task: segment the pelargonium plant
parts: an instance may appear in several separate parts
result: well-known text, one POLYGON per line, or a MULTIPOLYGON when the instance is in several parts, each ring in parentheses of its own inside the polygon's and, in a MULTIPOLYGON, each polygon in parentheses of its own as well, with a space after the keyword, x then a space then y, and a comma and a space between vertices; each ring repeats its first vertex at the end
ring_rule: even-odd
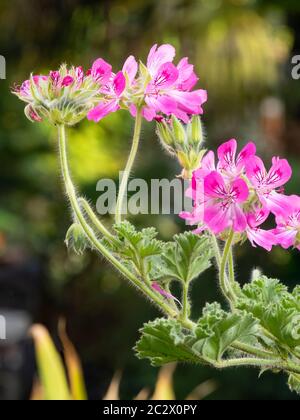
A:
POLYGON ((204 148, 202 123, 199 116, 207 99, 207 91, 194 88, 199 81, 187 57, 174 64, 175 49, 170 45, 154 45, 150 51, 146 64, 130 56, 126 61, 121 71, 113 72, 112 66, 100 57, 86 73, 81 67, 69 67, 65 65, 47 75, 33 75, 13 92, 26 103, 25 114, 33 122, 49 122, 58 129, 60 163, 67 195, 71 206, 73 223, 67 233, 66 244, 80 253, 88 247, 100 253, 133 285, 160 310, 163 316, 142 326, 140 339, 135 348, 138 357, 149 359, 154 366, 176 361, 208 365, 218 369, 236 366, 251 366, 263 371, 283 372, 287 374, 290 389, 300 393, 300 285, 291 292, 279 280, 268 278, 255 268, 249 283, 242 287, 235 279, 234 249, 249 240, 252 245, 268 252, 275 246, 300 249, 300 196, 285 196, 283 188, 293 174, 287 160, 276 157, 266 166, 257 155, 255 143, 250 142, 241 151, 235 139, 223 143, 215 153, 204 148), (139 231, 123 217, 122 212, 128 181, 138 150, 143 119, 156 122, 158 136, 165 150, 176 158, 182 167, 182 177, 191 181, 187 193, 193 202, 192 212, 184 212, 180 215, 192 228, 166 243, 157 239, 158 233, 153 227, 139 231), (66 127, 74 125, 86 118, 97 123, 109 114, 120 109, 129 111, 135 122, 132 146, 121 183, 116 207, 115 224, 109 228, 105 227, 85 198, 81 197, 73 183, 68 163, 66 127), (206 304, 199 319, 191 320, 192 301, 191 290, 192 283, 211 266, 213 259, 217 267, 219 287, 226 301, 226 308, 215 302, 206 304), (181 286, 181 298, 177 300, 172 291, 175 281, 181 286), (272 230, 266 230, 265 223, 272 215, 277 224, 272 230))

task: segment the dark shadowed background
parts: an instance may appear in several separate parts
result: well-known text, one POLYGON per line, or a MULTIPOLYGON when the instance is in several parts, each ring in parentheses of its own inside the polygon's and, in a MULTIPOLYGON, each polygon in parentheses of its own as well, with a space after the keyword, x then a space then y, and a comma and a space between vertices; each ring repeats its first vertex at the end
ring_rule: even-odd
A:
MULTIPOLYGON (((58 318, 63 315, 67 320, 68 332, 80 355, 84 368, 90 399, 101 399, 115 371, 122 369, 121 399, 131 399, 144 387, 153 388, 157 373, 147 362, 137 360, 132 350, 143 322, 153 319, 158 313, 105 263, 90 251, 81 257, 68 253, 64 244, 65 234, 70 224, 69 212, 58 171, 55 130, 44 125, 32 124, 24 117, 22 104, 10 92, 11 87, 27 78, 30 72, 42 73, 56 68, 63 62, 88 67, 95 58, 101 56, 118 68, 130 53, 145 60, 151 44, 168 42, 175 45, 179 56, 189 56, 200 76, 200 85, 208 90, 209 98, 204 119, 208 147, 214 147, 235 136, 242 146, 249 138, 257 143, 259 151, 269 160, 275 154, 289 157, 294 170, 293 180, 288 184, 287 192, 300 193, 300 82, 292 79, 291 57, 300 52, 300 4, 298 0, 101 0, 0 0, 0 52, 7 60, 7 80, 0 80, 0 312, 7 313, 12 323, 12 336, 5 342, 0 342, 0 399, 25 399, 29 397, 34 371, 34 356, 31 344, 25 334, 28 325, 34 322, 46 324, 55 339, 58 318)), ((123 110, 98 124, 84 122, 70 133, 71 164, 74 176, 84 194, 95 204, 97 199, 96 182, 104 177, 117 179, 119 170, 124 166, 132 129, 132 119, 123 110)), ((213 378, 218 388, 208 399, 297 399, 296 395, 289 392, 284 375, 264 374, 258 379, 258 371, 250 369, 217 372, 211 369, 186 365, 178 367, 175 374, 175 389, 178 398, 183 398, 198 384, 213 378)), ((300 252, 275 249, 270 253, 246 245, 237 251, 238 279, 241 283, 248 281, 253 266, 259 267, 269 276, 278 277, 291 288, 299 282, 300 252)), ((161 152, 152 123, 143 128, 142 143, 135 172, 136 177, 172 178, 180 171, 176 164, 161 152)), ((204 302, 220 298, 215 281, 215 269, 194 283, 195 316, 199 315, 204 302)), ((134 219, 141 226, 157 225, 164 240, 185 227, 177 217, 160 216, 154 217, 143 216, 134 219)))

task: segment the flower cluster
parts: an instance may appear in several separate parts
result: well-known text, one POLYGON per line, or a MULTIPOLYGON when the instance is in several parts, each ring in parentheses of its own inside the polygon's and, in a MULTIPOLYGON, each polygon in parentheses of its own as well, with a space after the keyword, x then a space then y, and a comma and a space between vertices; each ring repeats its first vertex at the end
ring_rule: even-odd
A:
POLYGON ((281 245, 285 248, 292 246, 300 248, 300 197, 284 195, 282 187, 291 179, 292 171, 287 160, 273 157, 271 169, 267 171, 263 162, 256 154, 256 146, 252 143, 248 143, 237 156, 237 140, 230 140, 219 147, 217 164, 213 152, 208 152, 203 159, 200 169, 194 171, 188 194, 193 200, 194 205, 191 213, 185 212, 180 215, 191 225, 198 225, 197 233, 208 230, 222 238, 231 229, 238 234, 237 237, 241 240, 248 238, 254 247, 258 245, 270 251, 274 245, 281 245), (271 230, 266 230, 261 227, 271 214, 275 215, 277 227, 271 230))
POLYGON ((103 100, 89 113, 88 118, 97 122, 108 114, 121 108, 128 109, 135 118, 137 113, 137 109, 141 109, 143 117, 149 121, 159 118, 160 115, 173 115, 185 122, 189 121, 191 115, 203 114, 202 105, 207 101, 207 95, 206 91, 200 89, 192 91, 198 80, 194 70, 193 65, 189 64, 188 58, 183 58, 176 67, 173 63, 175 55, 175 48, 170 45, 166 44, 159 46, 155 45, 151 48, 147 60, 147 65, 139 64, 133 56, 129 56, 125 62, 122 70, 116 74, 111 73, 108 83, 101 88, 103 95, 103 100))
POLYGON ((23 102, 27 103, 25 110, 26 115, 32 122, 40 122, 46 119, 55 124, 59 124, 74 125, 87 116, 87 112, 99 101, 99 91, 100 83, 106 80, 108 64, 103 61, 98 61, 94 63, 92 70, 85 74, 82 67, 73 67, 68 69, 66 65, 62 65, 59 70, 52 71, 47 75, 31 75, 30 79, 25 81, 21 86, 14 89, 13 93, 17 95, 23 102))
POLYGON ((159 46, 155 45, 151 48, 147 61, 147 66, 140 61, 140 65, 133 56, 127 58, 121 71, 114 73, 111 65, 101 58, 97 59, 93 64, 91 69, 84 73, 82 67, 73 67, 69 69, 64 65, 57 71, 52 71, 47 75, 33 75, 20 86, 14 89, 14 93, 23 101, 28 104, 25 111, 26 115, 31 121, 39 122, 46 118, 55 124, 61 124, 73 125, 87 116, 89 120, 98 122, 107 115, 120 109, 127 109, 135 118, 137 110, 141 110, 143 117, 149 121, 165 116, 173 115, 185 122, 189 121, 191 115, 203 114, 202 106, 207 100, 207 94, 205 90, 193 90, 198 80, 193 67, 189 62, 187 58, 183 58, 176 67, 173 63, 175 55, 175 48, 167 44, 159 46))

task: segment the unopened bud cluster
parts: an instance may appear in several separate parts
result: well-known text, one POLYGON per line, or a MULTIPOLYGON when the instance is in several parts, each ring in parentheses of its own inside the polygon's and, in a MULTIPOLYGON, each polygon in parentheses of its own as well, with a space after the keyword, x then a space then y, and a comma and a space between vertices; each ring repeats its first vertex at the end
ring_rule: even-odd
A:
POLYGON ((58 71, 51 71, 48 76, 42 75, 31 76, 30 79, 25 81, 21 86, 16 88, 14 92, 23 102, 27 103, 25 110, 25 114, 30 121, 35 122, 40 122, 44 120, 48 120, 55 125, 63 124, 71 126, 84 119, 89 111, 95 104, 99 102, 99 84, 96 78, 91 74, 85 74, 82 67, 71 67, 69 70, 66 65, 62 65, 58 71))
POLYGON ((157 134, 163 146, 171 155, 176 156, 183 169, 182 176, 185 178, 190 179, 193 171, 200 167, 202 159, 206 151, 203 147, 204 142, 204 138, 202 124, 199 116, 193 116, 191 120, 188 124, 184 124, 179 120, 173 116, 170 121, 162 120, 157 123, 157 134))

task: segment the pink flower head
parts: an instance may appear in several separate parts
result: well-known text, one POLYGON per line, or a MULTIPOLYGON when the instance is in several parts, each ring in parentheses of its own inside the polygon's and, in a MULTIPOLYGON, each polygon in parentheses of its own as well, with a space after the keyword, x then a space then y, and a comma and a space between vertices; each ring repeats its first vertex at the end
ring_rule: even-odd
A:
POLYGON ((176 52, 173 46, 166 44, 159 47, 155 44, 151 49, 147 61, 147 67, 151 77, 151 80, 146 88, 145 95, 146 108, 152 109, 155 115, 160 112, 167 115, 174 115, 185 122, 189 122, 189 115, 199 114, 203 113, 202 105, 207 101, 207 92, 203 90, 199 90, 191 91, 198 79, 194 73, 193 66, 189 64, 187 58, 182 59, 176 68, 173 62, 176 52))
POLYGON ((258 156, 254 156, 247 160, 246 169, 247 176, 251 182, 262 204, 275 215, 285 213, 290 211, 290 206, 286 196, 278 192, 276 190, 287 183, 291 177, 292 173, 292 170, 287 160, 273 157, 272 166, 269 172, 266 171, 263 161, 258 156))
MULTIPOLYGON (((95 61, 90 71, 85 75, 82 67, 74 67, 69 68, 64 64, 57 70, 49 72, 48 76, 40 75, 33 75, 30 79, 25 81, 21 86, 13 91, 21 100, 27 103, 25 110, 26 116, 32 121, 38 121, 47 120, 55 125, 59 124, 74 125, 86 117, 88 113, 102 98, 101 90, 104 82, 106 84, 111 76, 111 66, 103 60, 100 59, 95 61)), ((113 85, 117 84, 117 80, 115 80, 113 85)))
POLYGON ((294 195, 287 198, 290 205, 290 209, 289 213, 277 215, 276 219, 277 225, 276 229, 273 231, 278 242, 283 248, 287 249, 293 246, 300 250, 300 197, 294 195))
MULTIPOLYGON (((159 48, 156 43, 150 50, 147 60, 147 69, 149 74, 149 78, 143 92, 144 98, 144 104, 142 111, 144 118, 150 121, 157 118, 160 114, 173 115, 185 122, 189 121, 191 115, 203 114, 202 106, 207 100, 207 92, 201 89, 192 91, 198 79, 194 71, 194 67, 188 62, 188 58, 183 58, 176 67, 173 63, 176 53, 175 49, 172 45, 166 44, 159 46, 159 48)), ((134 117, 137 111, 137 107, 135 103, 131 103, 130 110, 134 117)), ((131 57, 131 68, 137 66, 131 57)), ((143 77, 140 80, 142 86, 146 83, 143 77)))
POLYGON ((275 236, 273 232, 262 229, 260 227, 267 219, 270 213, 270 211, 265 208, 258 208, 247 214, 247 222, 246 233, 249 240, 254 248, 257 245, 262 247, 268 251, 271 251, 273 246, 277 243, 275 236))
POLYGON ((88 113, 88 119, 93 121, 98 122, 107 115, 120 109, 120 102, 124 91, 126 86, 126 80, 124 75, 122 72, 118 72, 113 78, 111 82, 107 83, 107 85, 100 90, 105 95, 105 99, 102 101, 94 108, 88 113))
POLYGON ((218 155, 219 161, 218 166, 218 170, 230 178, 234 177, 239 176, 244 172, 247 161, 251 157, 255 156, 256 151, 256 147, 254 143, 250 142, 244 147, 240 153, 236 157, 237 149, 237 140, 233 139, 223 144, 218 148, 218 155))
POLYGON ((238 178, 233 181, 226 183, 223 177, 220 173, 214 171, 204 178, 204 221, 213 233, 218 234, 231 227, 236 232, 240 232, 244 231, 247 225, 246 217, 243 211, 242 205, 247 199, 249 195, 249 191, 247 185, 244 180, 238 178))

